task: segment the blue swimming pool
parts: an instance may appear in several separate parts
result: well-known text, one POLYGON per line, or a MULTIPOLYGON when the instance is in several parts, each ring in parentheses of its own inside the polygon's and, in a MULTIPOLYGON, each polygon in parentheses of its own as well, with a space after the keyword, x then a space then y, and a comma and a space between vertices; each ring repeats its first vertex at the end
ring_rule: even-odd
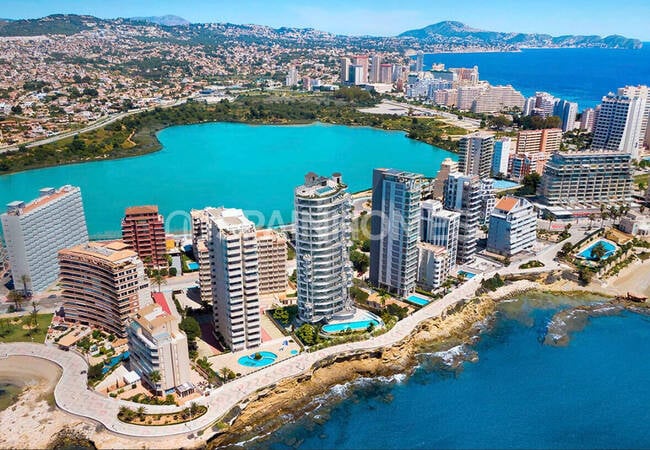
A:
POLYGON ((108 372, 116 365, 122 361, 128 359, 130 355, 129 351, 126 351, 120 354, 121 355, 113 356, 102 368, 102 374, 106 374, 108 372))
POLYGON ((587 260, 593 260, 591 261, 597 260, 597 258, 593 258, 591 254, 593 248, 601 242, 604 247, 606 252, 602 258, 602 259, 606 259, 610 257, 615 253, 617 249, 616 245, 615 245, 608 241, 603 239, 600 239, 581 251, 578 255, 580 257, 587 260))
POLYGON ((345 322, 334 324, 330 324, 322 326, 322 331, 328 333, 338 333, 350 329, 356 331, 367 329, 371 322, 376 328, 379 324, 379 321, 372 319, 370 320, 357 321, 349 322, 345 322))
POLYGON ((250 367, 263 367, 271 364, 275 362, 277 358, 277 355, 271 352, 265 351, 253 353, 252 354, 243 356, 238 359, 238 363, 243 366, 250 367), (256 359, 255 355, 259 355, 259 359, 256 359))
POLYGON ((425 306, 430 303, 430 301, 422 297, 418 296, 414 294, 405 299, 407 302, 420 306, 425 306))
POLYGON ((294 349, 290 351, 290 354, 292 355, 296 355, 300 352, 298 350, 294 349))
POLYGON ((510 181, 504 180, 494 180, 494 184, 493 185, 495 190, 501 190, 510 189, 515 187, 519 185, 518 183, 510 181))
POLYGON ((466 279, 470 279, 474 277, 476 274, 470 272, 464 271, 460 271, 459 270, 458 275, 464 275, 466 279))
POLYGON ((191 271, 195 271, 199 269, 199 264, 195 262, 189 262, 188 264, 187 262, 188 269, 191 271))

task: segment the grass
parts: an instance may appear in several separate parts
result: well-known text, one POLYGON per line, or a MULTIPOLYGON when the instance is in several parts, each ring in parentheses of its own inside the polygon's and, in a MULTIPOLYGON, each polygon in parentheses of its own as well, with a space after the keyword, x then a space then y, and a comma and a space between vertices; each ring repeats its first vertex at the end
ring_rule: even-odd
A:
POLYGON ((22 327, 29 322, 31 318, 28 312, 26 315, 13 318, 4 318, 0 319, 0 342, 8 343, 13 342, 31 342, 44 343, 48 328, 52 320, 53 314, 41 314, 37 315, 38 328, 30 335, 29 330, 22 327))

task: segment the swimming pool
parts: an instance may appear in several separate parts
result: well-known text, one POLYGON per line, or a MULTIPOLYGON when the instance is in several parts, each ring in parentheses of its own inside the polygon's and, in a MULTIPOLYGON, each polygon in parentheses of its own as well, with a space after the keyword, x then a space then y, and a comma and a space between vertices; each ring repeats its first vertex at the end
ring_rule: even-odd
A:
POLYGON ((422 297, 421 297, 414 294, 405 299, 407 302, 420 306, 425 306, 430 303, 430 301, 422 297))
POLYGON ((500 190, 511 189, 519 185, 518 183, 505 180, 494 180, 494 181, 493 185, 495 190, 500 190))
POLYGON ((612 256, 616 252, 617 248, 614 244, 604 239, 600 239, 581 251, 577 256, 587 260, 595 261, 598 259, 592 257, 591 253, 593 248, 601 242, 605 250, 605 253, 602 259, 606 259, 612 256))
POLYGON ((265 351, 253 353, 252 354, 243 356, 238 359, 238 363, 243 366, 250 367, 263 367, 271 364, 275 362, 277 358, 277 355, 271 352, 265 351), (254 358, 256 355, 260 355, 259 359, 254 358))
POLYGON ((379 325, 379 321, 373 319, 367 320, 348 322, 324 325, 321 330, 327 333, 338 333, 350 329, 354 331, 364 330, 368 328, 371 323, 376 327, 379 325))
POLYGON ((199 269, 199 264, 195 262, 189 262, 188 264, 187 262, 188 269, 191 271, 195 271, 199 269))
POLYGON ((116 365, 120 362, 129 358, 130 354, 129 351, 125 351, 119 355, 113 356, 102 368, 102 374, 106 374, 108 372, 116 365))
POLYGON ((460 271, 459 270, 458 275, 464 275, 466 279, 470 279, 474 277, 476 274, 470 272, 464 271, 460 271))

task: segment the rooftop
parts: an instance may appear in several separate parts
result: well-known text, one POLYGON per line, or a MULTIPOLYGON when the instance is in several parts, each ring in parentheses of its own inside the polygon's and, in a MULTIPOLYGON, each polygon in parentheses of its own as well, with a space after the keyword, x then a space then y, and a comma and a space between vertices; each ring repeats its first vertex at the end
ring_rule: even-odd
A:
POLYGON ((8 203, 7 206, 8 213, 21 214, 27 214, 36 210, 58 199, 63 197, 72 192, 79 191, 78 187, 66 185, 58 189, 50 188, 44 188, 39 191, 41 195, 37 198, 26 204, 22 201, 19 200, 8 203))
POLYGON ((302 197, 326 197, 336 193, 347 187, 342 181, 340 173, 335 173, 330 177, 320 176, 310 171, 305 177, 305 183, 295 188, 295 195, 302 197))
POLYGON ((208 215, 213 223, 215 224, 219 230, 232 233, 250 231, 254 230, 255 224, 247 218, 241 209, 229 208, 222 208, 213 209, 207 210, 208 215))
POLYGON ((125 244, 121 241, 113 241, 109 242, 90 242, 85 244, 81 244, 68 249, 61 250, 59 254, 75 254, 98 258, 110 263, 117 263, 137 256, 136 252, 132 250, 125 244))
POLYGON ((158 206, 154 205, 145 205, 141 206, 135 206, 126 208, 125 213, 128 217, 130 215, 151 214, 158 214, 158 206))

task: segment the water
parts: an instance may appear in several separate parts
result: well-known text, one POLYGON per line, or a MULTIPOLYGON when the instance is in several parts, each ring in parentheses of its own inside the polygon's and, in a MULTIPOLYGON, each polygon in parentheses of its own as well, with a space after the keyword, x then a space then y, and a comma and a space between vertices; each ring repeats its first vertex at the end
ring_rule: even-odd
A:
POLYGON ((505 180, 495 180, 494 183, 494 189, 498 191, 501 190, 507 190, 519 186, 519 183, 509 181, 505 180))
POLYGON ((416 305, 423 306, 424 306, 430 303, 430 301, 417 295, 410 295, 406 300, 416 305))
POLYGON ((172 230, 190 230, 186 215, 174 213, 209 206, 225 206, 260 211, 264 217, 250 215, 253 220, 270 225, 291 221, 294 188, 303 182, 305 173, 312 171, 325 175, 340 171, 351 193, 371 187, 372 168, 391 167, 435 176, 442 160, 447 157, 457 158, 454 154, 405 137, 404 132, 390 132, 369 128, 338 126, 320 124, 293 126, 260 126, 224 123, 205 124, 167 128, 158 135, 163 147, 162 151, 138 157, 41 169, 0 177, 0 206, 17 199, 29 200, 36 196, 40 187, 70 184, 81 186, 89 231, 92 237, 114 237, 120 235, 120 222, 126 207, 134 205, 157 204, 172 230))
MULTIPOLYGON (((574 333, 567 347, 555 347, 541 344, 546 328, 557 306, 530 304, 519 305, 506 303, 495 325, 473 348, 479 356, 476 363, 463 362, 463 371, 440 370, 440 354, 423 355, 420 368, 404 383, 392 383, 363 381, 347 388, 351 395, 331 408, 322 408, 281 429, 252 447, 277 449, 436 448, 646 448, 650 445, 650 429, 644 425, 650 418, 650 385, 644 381, 650 368, 650 356, 644 345, 650 338, 649 317, 627 312, 617 316, 592 318, 584 330, 574 333)), ((463 352, 455 347, 450 352, 463 352)))
POLYGON ((434 62, 445 63, 447 67, 471 67, 478 64, 480 79, 486 80, 493 84, 511 84, 526 96, 532 96, 537 91, 545 91, 563 99, 578 102, 581 110, 599 104, 601 98, 609 92, 628 84, 650 84, 650 44, 646 43, 642 49, 636 50, 602 49, 591 48, 581 49, 527 49, 520 52, 490 53, 440 54, 425 55, 424 62, 427 69, 434 62))
POLYGON ((322 328, 323 331, 327 333, 336 333, 348 330, 366 330, 371 323, 375 327, 379 325, 379 321, 372 319, 371 320, 355 321, 324 325, 322 328))
POLYGON ((257 352, 261 355, 260 359, 255 359, 255 354, 243 356, 238 359, 238 363, 243 366, 250 367, 263 367, 274 363, 277 358, 277 355, 271 352, 266 351, 257 352))
POLYGON ((5 382, 0 382, 0 411, 2 411, 10 406, 15 403, 16 400, 24 388, 16 384, 5 382))
POLYGON ((606 259, 613 255, 616 251, 617 247, 609 241, 601 239, 592 244, 577 255, 585 259, 591 260, 592 259, 591 253, 593 248, 600 243, 602 244, 605 250, 605 253, 602 259, 606 259))

